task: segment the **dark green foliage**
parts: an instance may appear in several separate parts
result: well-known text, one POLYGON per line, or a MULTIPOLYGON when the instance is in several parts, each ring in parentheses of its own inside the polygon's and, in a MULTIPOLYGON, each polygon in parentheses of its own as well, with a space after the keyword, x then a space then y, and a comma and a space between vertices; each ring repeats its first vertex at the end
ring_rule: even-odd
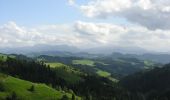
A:
MULTIPOLYGON (((86 93, 90 93, 96 100, 100 100, 100 96, 102 98, 110 98, 112 95, 112 90, 115 89, 111 86, 112 84, 112 82, 107 79, 94 76, 86 75, 87 74, 83 75, 82 73, 81 77, 83 81, 81 81, 76 84, 71 84, 66 81, 58 76, 59 76, 55 68, 51 68, 47 66, 43 63, 41 61, 41 63, 30 60, 24 60, 11 58, 7 58, 7 60, 5 63, 1 63, 2 67, 0 67, 1 71, 4 73, 14 76, 16 76, 22 79, 28 80, 34 82, 42 83, 51 84, 51 86, 55 88, 56 87, 58 86, 62 88, 62 90, 67 91, 70 89, 72 89, 75 93, 76 94, 84 96, 86 93)), ((34 87, 32 85, 29 90, 30 92, 34 91, 34 87)), ((69 76, 68 77, 69 79, 69 76)))
POLYGON ((0 92, 3 92, 5 90, 3 85, 1 81, 0 82, 0 92))
POLYGON ((152 64, 154 65, 146 65, 144 61, 145 60, 140 60, 133 57, 127 57, 123 58, 123 55, 119 57, 114 58, 114 57, 107 56, 103 57, 88 58, 74 57, 67 57, 51 56, 43 55, 36 58, 37 59, 42 59, 46 62, 60 62, 74 67, 79 69, 83 72, 87 73, 88 74, 96 74, 96 72, 99 71, 95 69, 101 69, 99 70, 105 71, 112 74, 110 75, 114 78, 115 78, 119 79, 123 77, 134 73, 139 71, 147 69, 151 69, 154 68, 155 63, 152 64), (74 61, 79 61, 83 62, 83 61, 87 62, 88 61, 90 63, 86 64, 75 64, 74 61), (92 66, 91 64, 92 62, 92 66), (84 60, 85 59, 87 60, 84 60))
POLYGON ((70 99, 75 100, 76 100, 76 97, 74 93, 72 94, 72 98, 70 99))
POLYGON ((63 95, 62 99, 60 100, 69 100, 68 96, 67 95, 63 95))
POLYGON ((57 62, 55 61, 60 62, 66 64, 71 64, 73 59, 76 59, 74 58, 78 59, 78 57, 65 57, 51 56, 46 55, 42 55, 38 57, 35 59, 40 59, 44 61, 53 62, 57 62))
POLYGON ((152 70, 144 72, 137 73, 133 75, 131 75, 121 80, 120 83, 121 85, 133 93, 137 93, 137 92, 144 96, 146 100, 163 100, 170 99, 170 68, 170 64, 166 64, 163 68, 156 68, 152 70))
POLYGON ((7 95, 6 100, 19 100, 16 93, 14 92, 12 92, 8 97, 7 95))
POLYGON ((28 91, 33 92, 35 91, 35 88, 33 84, 28 90, 28 91))
MULTIPOLYGON (((67 74, 62 72, 68 69, 64 67, 61 69, 51 68, 42 61, 35 61, 31 59, 26 60, 28 59, 23 56, 19 58, 12 58, 8 57, 5 62, 0 62, 0 72, 2 72, 14 76, 18 76, 16 77, 34 82, 49 84, 52 87, 62 91, 69 91, 72 95, 72 100, 76 100, 75 94, 83 97, 84 100, 170 100, 170 79, 169 81, 170 75, 170 65, 167 65, 163 68, 156 68, 150 71, 143 71, 139 73, 129 76, 123 79, 119 83, 115 83, 106 78, 95 75, 93 73, 97 70, 94 68, 98 68, 112 73, 112 76, 121 77, 134 73, 134 72, 143 70, 144 63, 136 59, 131 58, 125 59, 117 59, 118 61, 109 58, 99 59, 94 59, 95 63, 95 67, 89 67, 85 65, 74 65, 71 63, 74 57, 69 57, 68 59, 64 58, 56 57, 50 58, 52 57, 47 56, 48 60, 55 61, 57 60, 65 63, 80 69, 78 70, 84 71, 79 76, 82 81, 78 81, 75 85, 64 78, 67 76, 68 80, 73 73, 67 74), (96 61, 102 61, 103 63, 96 61), (93 68, 89 70, 88 68, 93 68)), ((7 100, 14 100, 18 99, 16 93, 13 93, 7 97, 7 100)), ((37 90, 34 85, 30 86, 29 91, 33 92, 37 90)), ((67 100, 69 99, 65 94, 62 98, 62 100, 67 100)), ((79 59, 81 58, 76 58, 79 59)))
POLYGON ((46 66, 45 64, 33 61, 31 61, 16 59, 10 58, 8 57, 6 62, 5 63, 1 63, 2 65, 2 67, 0 67, 0 70, 4 73, 14 76, 17 76, 22 79, 28 80, 33 82, 37 82, 49 84, 55 85, 59 84, 58 85, 62 86, 66 85, 66 82, 62 79, 58 77, 54 69, 52 69, 46 66))

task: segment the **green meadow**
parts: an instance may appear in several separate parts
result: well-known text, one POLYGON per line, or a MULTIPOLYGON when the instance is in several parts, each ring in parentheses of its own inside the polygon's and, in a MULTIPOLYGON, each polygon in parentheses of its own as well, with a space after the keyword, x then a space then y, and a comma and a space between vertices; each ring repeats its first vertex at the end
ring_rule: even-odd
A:
MULTIPOLYGON (((18 98, 22 100, 59 100, 64 96, 62 95, 67 95, 70 99, 72 95, 73 94, 66 93, 62 91, 58 91, 44 84, 40 84, 34 83, 27 81, 16 78, 9 76, 8 76, 1 74, 0 76, 0 80, 1 88, 3 87, 4 90, 2 91, 0 91, 0 100, 3 100, 13 92, 15 92, 18 98), (32 86, 34 86, 34 91, 32 92, 28 90, 32 86)), ((77 99, 80 99, 78 96, 77 99)))
POLYGON ((55 68, 56 72, 57 72, 57 76, 65 80, 69 83, 71 84, 75 84, 79 82, 80 80, 81 82, 81 77, 79 76, 80 72, 75 70, 71 67, 61 63, 55 62, 50 62, 45 64, 49 65, 51 68, 55 68))
POLYGON ((108 72, 100 70, 99 70, 96 72, 99 76, 104 77, 109 77, 111 74, 108 72))
POLYGON ((96 66, 94 64, 95 62, 91 60, 84 59, 82 60, 73 60, 72 63, 75 64, 85 65, 92 66, 96 66))

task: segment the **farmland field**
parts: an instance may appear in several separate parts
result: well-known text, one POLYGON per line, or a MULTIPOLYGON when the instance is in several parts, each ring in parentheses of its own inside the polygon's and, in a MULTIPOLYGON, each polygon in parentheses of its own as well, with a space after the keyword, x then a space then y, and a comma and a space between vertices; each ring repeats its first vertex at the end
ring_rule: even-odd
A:
POLYGON ((94 64, 95 62, 91 60, 87 60, 85 59, 83 60, 73 60, 72 63, 74 64, 78 64, 91 66, 96 66, 94 64))
POLYGON ((109 77, 111 74, 105 71, 99 70, 96 72, 99 76, 105 77, 109 77))

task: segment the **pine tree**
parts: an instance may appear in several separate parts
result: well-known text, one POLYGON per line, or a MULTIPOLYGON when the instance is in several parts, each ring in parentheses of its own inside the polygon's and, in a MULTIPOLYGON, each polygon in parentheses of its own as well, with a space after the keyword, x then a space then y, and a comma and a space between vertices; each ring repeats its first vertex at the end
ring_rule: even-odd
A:
POLYGON ((76 97, 74 93, 72 95, 72 100, 76 100, 76 97))

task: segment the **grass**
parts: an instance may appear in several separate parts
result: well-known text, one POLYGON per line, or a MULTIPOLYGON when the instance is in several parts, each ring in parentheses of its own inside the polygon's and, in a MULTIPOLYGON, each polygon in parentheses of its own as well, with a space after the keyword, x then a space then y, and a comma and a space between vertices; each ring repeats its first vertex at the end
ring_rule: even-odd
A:
POLYGON ((150 61, 146 60, 144 62, 144 68, 147 69, 148 69, 152 66, 154 66, 154 63, 150 61))
POLYGON ((126 61, 118 58, 117 59, 113 59, 116 61, 122 63, 126 63, 126 61))
POLYGON ((63 68, 59 68, 56 70, 57 72, 58 77, 60 77, 66 81, 68 82, 66 83, 74 84, 79 83, 77 82, 81 81, 81 76, 80 78, 79 74, 74 71, 70 70, 66 70, 63 68))
POLYGON ((99 69, 98 68, 96 73, 99 75, 99 76, 107 78, 112 81, 114 82, 118 82, 118 80, 112 77, 111 78, 111 73, 104 71, 103 71, 99 69))
MULTIPOLYGON (((62 91, 58 91, 44 84, 40 84, 34 83, 27 81, 16 78, 10 76, 4 77, 3 78, 1 74, 0 77, 4 79, 5 80, 1 82, 3 85, 5 89, 6 90, 2 92, 1 90, 0 95, 0 100, 4 99, 4 98, 12 92, 14 91, 17 95, 17 96, 23 100, 59 100, 61 99, 63 95, 67 95, 70 99, 72 95, 68 93, 63 93, 62 91), (34 85, 35 89, 35 91, 31 92, 27 90, 33 85, 34 85)), ((79 97, 76 98, 80 99, 79 97)))
POLYGON ((91 66, 96 66, 94 64, 95 62, 91 60, 84 59, 82 60, 73 60, 72 63, 74 64, 78 64, 91 66))
POLYGON ((111 74, 108 72, 100 70, 99 70, 96 72, 99 76, 104 77, 109 77, 111 74))
POLYGON ((110 65, 103 62, 98 61, 97 63, 101 64, 105 66, 106 65, 110 65))
POLYGON ((108 79, 114 82, 118 82, 120 81, 112 77, 108 77, 108 79))
POLYGON ((5 62, 7 59, 7 57, 14 58, 16 57, 12 55, 10 55, 0 54, 0 61, 5 62))
POLYGON ((145 60, 144 63, 146 66, 153 66, 155 64, 153 62, 145 60))
POLYGON ((55 68, 56 71, 58 76, 59 77, 63 79, 69 83, 71 84, 75 84, 79 82, 80 80, 81 82, 81 77, 78 75, 82 74, 77 70, 78 71, 75 70, 71 67, 61 63, 57 62, 52 62, 48 63, 45 64, 49 65, 51 68, 55 68))
POLYGON ((65 66, 67 65, 61 63, 55 62, 50 63, 52 62, 48 63, 45 63, 48 65, 52 68, 60 67, 65 66))
POLYGON ((1 54, 0 55, 0 61, 4 61, 2 62, 6 61, 7 57, 7 55, 1 54))

